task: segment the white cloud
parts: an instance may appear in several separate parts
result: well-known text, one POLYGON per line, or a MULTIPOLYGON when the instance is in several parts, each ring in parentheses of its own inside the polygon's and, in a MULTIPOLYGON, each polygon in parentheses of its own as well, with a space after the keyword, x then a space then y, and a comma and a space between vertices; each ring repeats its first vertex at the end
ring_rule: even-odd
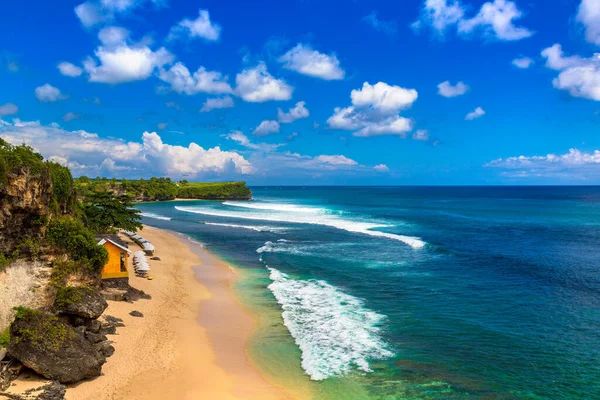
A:
POLYGON ((157 125, 157 129, 159 130, 163 130, 167 128, 169 124, 167 123, 169 122, 165 122, 161 123, 158 123, 157 125))
POLYGON ((564 56, 561 46, 556 44, 551 47, 544 49, 541 54, 546 58, 546 65, 548 68, 560 71, 558 76, 552 81, 553 85, 556 89, 568 91, 572 96, 577 97, 600 101, 600 53, 596 53, 590 58, 584 58, 577 56, 564 56))
POLYGON ((123 43, 117 46, 99 46, 95 51, 95 55, 100 62, 99 66, 93 58, 89 57, 84 63, 84 69, 89 75, 89 81, 113 84, 142 80, 149 78, 155 70, 164 66, 172 62, 174 57, 163 47, 155 51, 151 50, 147 45, 143 44, 132 46, 123 43))
POLYGON ((477 107, 476 109, 466 115, 465 120, 474 120, 480 118, 486 114, 486 113, 481 107, 477 107))
POLYGON ((86 174, 94 176, 101 173, 102 169, 108 165, 137 176, 164 175, 176 178, 183 177, 196 178, 207 177, 234 176, 238 174, 248 174, 254 172, 250 162, 236 152, 224 151, 217 147, 205 149, 192 141, 187 147, 165 144, 157 133, 143 132, 142 142, 128 142, 116 139, 106 139, 84 131, 66 131, 57 126, 44 126, 36 122, 23 122, 16 119, 12 122, 0 127, 0 133, 4 139, 14 144, 27 143, 39 151, 47 158, 56 157, 74 167, 75 175, 86 174))
POLYGON ((68 97, 61 93, 59 89, 50 85, 46 83, 46 84, 40 86, 35 89, 35 94, 37 98, 40 102, 54 102, 60 100, 66 99, 68 97))
POLYGON ((413 133, 412 138, 413 140, 422 141, 428 141, 429 139, 429 133, 427 130, 423 129, 420 129, 413 133))
POLYGON ((600 45, 600 3, 596 0, 582 0, 578 10, 577 17, 576 16, 577 21, 584 25, 586 40, 591 43, 598 45, 600 45))
POLYGON ((463 18, 465 11, 463 6, 457 1, 450 0, 449 4, 447 0, 425 0, 420 19, 413 24, 413 28, 418 29, 422 28, 425 25, 429 25, 433 28, 434 32, 443 37, 444 34, 447 28, 456 24, 463 18))
POLYGON ((600 177, 600 150, 595 150, 592 152, 584 152, 572 147, 567 154, 549 154, 542 156, 522 156, 495 159, 484 166, 506 170, 507 176, 524 178, 533 177, 562 177, 572 179, 580 179, 584 180, 600 177))
POLYGON ((335 54, 328 55, 314 50, 308 45, 299 44, 291 49, 278 60, 284 64, 284 68, 292 70, 302 74, 326 80, 340 80, 344 78, 345 74, 344 70, 340 66, 340 62, 335 54))
POLYGON ((397 26, 395 21, 385 21, 380 19, 377 15, 376 11, 372 11, 371 13, 363 18, 363 21, 371 26, 375 30, 389 35, 393 35, 397 33, 397 26))
POLYGON ((305 106, 305 101, 301 101, 296 103, 294 107, 289 109, 287 113, 280 108, 278 110, 278 121, 281 123, 291 123, 299 119, 305 118, 309 117, 310 114, 308 110, 305 106))
POLYGON ((492 2, 488 2, 483 4, 478 14, 473 18, 459 21, 458 29, 459 33, 464 33, 469 34, 477 30, 482 30, 485 35, 496 38, 500 40, 511 41, 520 40, 532 36, 533 32, 525 28, 514 25, 513 21, 523 17, 523 13, 519 10, 514 2, 505 0, 495 0, 492 2))
POLYGON ((276 79, 268 72, 265 64, 261 62, 255 68, 248 68, 237 74, 236 79, 236 86, 235 93, 247 102, 264 102, 274 100, 289 100, 292 96, 293 88, 282 79, 276 79))
POLYGON ((90 1, 87 1, 75 7, 74 11, 76 15, 84 26, 89 28, 106 21, 109 17, 105 14, 100 5, 90 1))
POLYGON ((173 38, 183 34, 187 35, 190 38, 202 38, 209 41, 218 41, 222 30, 221 26, 211 21, 209 11, 201 9, 199 11, 199 15, 195 20, 185 19, 178 23, 171 31, 170 37, 173 38))
POLYGON ((534 60, 528 57, 519 57, 521 58, 517 58, 512 61, 512 64, 518 68, 523 69, 527 69, 532 65, 534 64, 534 60))
POLYGON ((160 0, 101 0, 97 1, 89 0, 77 6, 74 9, 76 15, 85 28, 91 28, 114 19, 118 15, 127 13, 149 2, 159 6, 163 2, 160 0))
POLYGON ((352 104, 357 107, 368 107, 380 112, 397 112, 403 109, 411 107, 418 97, 418 92, 414 89, 407 89, 393 85, 389 85, 384 82, 379 82, 372 86, 368 82, 364 82, 361 89, 352 90, 351 95, 352 104))
POLYGON ((5 104, 0 106, 0 117, 8 115, 13 115, 18 113, 18 106, 12 103, 7 103, 5 104))
POLYGON ((115 46, 120 45, 125 43, 129 36, 129 31, 124 28, 116 26, 110 26, 104 28, 100 30, 98 34, 98 38, 104 46, 115 46))
POLYGON ((330 128, 355 131, 352 135, 363 137, 386 135, 398 135, 404 138, 407 132, 413 129, 413 121, 399 115, 400 111, 410 107, 418 97, 417 91, 413 89, 407 89, 381 82, 374 85, 365 82, 362 88, 351 91, 352 106, 343 108, 339 107, 334 109, 334 113, 327 121, 330 128))
POLYGON ((359 164, 356 161, 346 157, 342 155, 321 155, 315 158, 317 160, 324 163, 332 165, 349 165, 351 166, 359 164))
POLYGON ((279 122, 272 120, 263 120, 259 125, 259 126, 254 129, 253 134, 256 136, 263 136, 268 135, 272 133, 278 133, 280 129, 280 125, 279 122))
POLYGON ((63 120, 66 122, 81 118, 81 114, 73 113, 75 112, 69 112, 63 116, 63 120))
POLYGON ((247 136, 243 132, 239 131, 236 131, 224 136, 228 139, 238 143, 239 144, 250 149, 257 150, 264 152, 270 152, 275 150, 280 147, 286 144, 277 144, 259 143, 255 143, 251 142, 247 136))
POLYGON ((57 67, 62 75, 72 77, 77 77, 81 75, 83 71, 81 68, 71 63, 67 62, 60 62, 57 67))
POLYGON ((232 93, 233 90, 228 82, 228 76, 223 76, 220 72, 214 71, 208 71, 202 66, 192 75, 186 66, 182 63, 178 62, 169 69, 161 69, 158 78, 170 84, 172 89, 178 93, 184 93, 188 95, 194 95, 198 93, 222 94, 227 93, 232 93))
POLYGON ((448 80, 437 85, 438 89, 438 94, 442 96, 447 98, 460 96, 465 94, 469 90, 469 86, 464 83, 465 82, 459 81, 454 87, 448 80))
POLYGON ((466 9, 459 1, 447 0, 425 0, 420 19, 411 26, 417 30, 429 25, 439 37, 443 37, 448 27, 456 27, 458 33, 464 37, 480 31, 486 37, 506 41, 520 40, 531 36, 535 33, 526 28, 514 25, 514 21, 522 18, 523 14, 512 1, 504 0, 495 0, 483 4, 477 14, 471 18, 465 17, 466 9))
POLYGON ((200 111, 201 112, 209 112, 215 109, 230 108, 234 106, 234 100, 229 96, 218 98, 208 98, 204 103, 200 111))
POLYGON ((380 172, 387 172, 389 171, 389 167, 387 165, 383 164, 379 164, 373 167, 373 169, 380 172))

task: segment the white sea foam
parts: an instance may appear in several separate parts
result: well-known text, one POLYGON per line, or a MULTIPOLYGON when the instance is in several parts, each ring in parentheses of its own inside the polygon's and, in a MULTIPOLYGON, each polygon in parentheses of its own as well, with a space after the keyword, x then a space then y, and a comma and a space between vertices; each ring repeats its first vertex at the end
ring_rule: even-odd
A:
POLYGON ((172 220, 172 218, 149 212, 142 212, 141 215, 145 217, 150 218, 162 220, 172 220))
POLYGON ((262 203, 250 201, 251 202, 244 202, 226 201, 222 203, 225 205, 235 207, 240 207, 250 209, 266 210, 277 211, 290 212, 303 213, 318 214, 325 213, 329 210, 323 208, 309 207, 304 207, 292 204, 280 203, 262 203))
POLYGON ((226 227, 242 229, 247 229, 256 231, 261 232, 267 232, 280 233, 289 229, 284 227, 263 226, 259 226, 241 225, 233 224, 217 223, 205 222, 206 226, 207 225, 226 227))
POLYGON ((302 352, 302 367, 312 380, 322 380, 327 378, 347 374, 353 367, 366 372, 371 371, 368 360, 379 360, 388 358, 394 355, 389 346, 381 337, 380 326, 386 317, 366 308, 363 301, 342 291, 322 280, 295 280, 274 268, 269 268, 272 282, 269 286, 283 310, 284 323, 302 352))
POLYGON ((387 225, 348 220, 334 215, 306 215, 289 213, 285 214, 280 214, 253 212, 238 212, 224 211, 206 208, 188 207, 175 206, 175 209, 180 211, 199 214, 219 217, 234 218, 252 220, 260 220, 276 222, 305 224, 322 225, 332 227, 350 232, 364 234, 377 237, 382 237, 401 241, 414 248, 420 248, 424 247, 426 243, 419 238, 372 230, 372 229, 386 227, 387 225))
MULTIPOLYGON (((260 254, 265 253, 278 253, 301 254, 308 254, 301 250, 291 242, 284 239, 280 239, 276 242, 268 241, 261 247, 255 251, 260 254)), ((262 255, 261 260, 262 262, 262 255)))

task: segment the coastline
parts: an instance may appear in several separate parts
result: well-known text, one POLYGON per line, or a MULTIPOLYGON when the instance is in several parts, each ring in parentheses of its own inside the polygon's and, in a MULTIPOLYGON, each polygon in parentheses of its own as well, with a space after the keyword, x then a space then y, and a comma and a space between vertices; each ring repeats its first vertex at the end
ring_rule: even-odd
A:
POLYGON ((110 336, 116 351, 103 367, 103 373, 100 377, 69 386, 66 399, 144 399, 185 398, 238 399, 291 399, 290 395, 267 381, 250 361, 246 353, 246 346, 256 322, 234 299, 230 288, 238 277, 225 263, 198 245, 191 242, 183 235, 160 229, 144 226, 143 235, 154 244, 161 261, 149 261, 155 280, 146 280, 132 276, 129 283, 151 295, 151 300, 142 299, 133 303, 109 301, 109 306, 105 313, 123 319, 125 327, 118 328, 117 335, 110 336), (142 312, 145 317, 139 318, 128 315, 133 309, 142 312))

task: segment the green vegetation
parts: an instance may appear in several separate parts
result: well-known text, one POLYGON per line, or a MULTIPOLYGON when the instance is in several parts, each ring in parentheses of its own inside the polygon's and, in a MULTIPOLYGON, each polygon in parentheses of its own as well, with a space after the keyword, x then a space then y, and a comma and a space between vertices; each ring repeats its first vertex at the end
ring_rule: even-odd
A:
POLYGON ((92 289, 88 287, 78 287, 69 286, 60 288, 57 292, 55 300, 55 306, 58 308, 62 308, 72 304, 75 304, 80 302, 84 293, 92 291, 92 289))
POLYGON ((156 178, 135 180, 99 178, 91 179, 87 177, 80 177, 75 180, 78 195, 84 199, 92 191, 111 191, 117 195, 128 195, 136 201, 159 201, 172 200, 176 198, 199 199, 250 199, 252 194, 244 182, 221 182, 211 183, 189 182, 185 180, 175 182, 168 178, 156 178))
POLYGON ((50 284, 55 288, 59 289, 65 286, 68 276, 75 273, 80 269, 80 263, 70 260, 55 260, 52 264, 52 273, 50 277, 50 284))
POLYGON ((13 173, 24 167, 28 167, 32 174, 40 174, 44 168, 45 164, 42 156, 34 151, 31 147, 24 144, 19 146, 12 145, 0 138, 0 183, 5 184, 7 183, 7 177, 8 173, 13 173))
POLYGON ((40 311, 34 310, 24 307, 16 307, 15 323, 21 320, 27 320, 27 324, 28 328, 19 328, 19 324, 17 324, 16 331, 19 340, 21 338, 25 339, 29 342, 38 347, 56 352, 60 349, 61 345, 69 338, 69 331, 67 326, 54 315, 40 311))
POLYGON ((91 229, 99 233, 108 233, 118 228, 130 231, 136 231, 142 228, 140 211, 134 208, 131 199, 126 195, 116 196, 112 191, 87 191, 82 204, 83 215, 86 225, 91 229))
POLYGON ((72 260, 81 262, 91 270, 100 271, 108 259, 108 253, 104 247, 98 246, 92 232, 84 226, 81 221, 71 216, 62 216, 51 219, 46 232, 46 238, 54 247, 58 251, 69 256, 72 260))
POLYGON ((2 332, 0 332, 0 348, 3 347, 7 347, 10 342, 10 327, 8 327, 2 332))

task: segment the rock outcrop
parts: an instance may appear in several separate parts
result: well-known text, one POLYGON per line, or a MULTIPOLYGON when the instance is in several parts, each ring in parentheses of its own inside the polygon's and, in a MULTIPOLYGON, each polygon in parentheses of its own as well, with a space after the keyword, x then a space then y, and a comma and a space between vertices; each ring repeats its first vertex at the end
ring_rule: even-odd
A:
POLYGON ((100 375, 102 366, 106 360, 105 355, 89 340, 85 339, 86 331, 83 336, 56 316, 45 312, 26 309, 18 310, 16 318, 11 327, 11 341, 8 347, 8 352, 10 356, 19 360, 27 367, 48 379, 55 380, 65 384, 100 375))
POLYGON ((97 319, 109 305, 101 294, 87 287, 66 287, 59 290, 56 297, 56 308, 59 313, 90 319, 97 319))

